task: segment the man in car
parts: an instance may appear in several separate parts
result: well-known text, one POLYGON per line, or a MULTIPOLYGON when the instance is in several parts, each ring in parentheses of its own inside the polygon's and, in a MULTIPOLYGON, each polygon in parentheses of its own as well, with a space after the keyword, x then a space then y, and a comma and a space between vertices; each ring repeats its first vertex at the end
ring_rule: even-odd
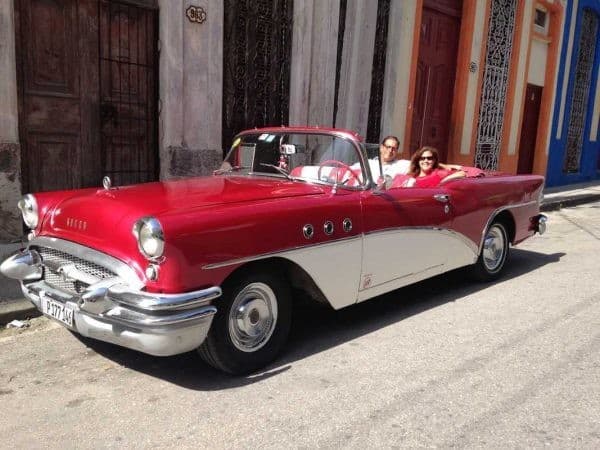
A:
MULTIPOLYGON (((383 139, 379 149, 380 154, 379 158, 376 157, 369 160, 370 169, 374 179, 377 180, 381 173, 385 176, 393 178, 399 175, 407 175, 410 169, 410 159, 398 159, 399 140, 396 136, 390 135, 383 139), (380 169, 380 160, 381 162, 381 170, 380 169)), ((459 165, 439 163, 439 167, 445 170, 461 170, 462 166, 459 165)))

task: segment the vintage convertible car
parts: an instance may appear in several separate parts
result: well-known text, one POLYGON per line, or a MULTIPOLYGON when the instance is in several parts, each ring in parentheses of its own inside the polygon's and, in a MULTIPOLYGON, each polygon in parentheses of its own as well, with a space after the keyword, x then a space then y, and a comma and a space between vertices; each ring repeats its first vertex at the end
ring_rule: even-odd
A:
POLYGON ((495 279, 504 267, 510 246, 545 230, 545 217, 538 212, 543 185, 543 177, 480 173, 433 188, 392 188, 386 180, 373 176, 372 156, 378 157, 377 146, 366 145, 360 136, 346 130, 309 127, 279 127, 244 131, 236 137, 222 167, 211 176, 112 188, 105 177, 103 188, 26 194, 19 203, 26 226, 31 230, 26 247, 6 260, 0 267, 2 274, 20 280, 24 294, 45 314, 76 333, 155 355, 171 355, 197 349, 206 362, 229 373, 249 373, 271 362, 284 346, 290 328, 293 293, 301 290, 336 310, 462 266, 471 266, 478 279, 495 279))

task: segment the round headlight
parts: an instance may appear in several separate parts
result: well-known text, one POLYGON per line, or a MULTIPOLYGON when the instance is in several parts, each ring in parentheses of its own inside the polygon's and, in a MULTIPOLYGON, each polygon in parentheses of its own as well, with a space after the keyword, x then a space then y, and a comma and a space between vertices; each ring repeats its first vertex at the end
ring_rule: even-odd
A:
POLYGON ((27 227, 34 230, 37 226, 39 221, 38 208, 37 203, 34 196, 30 194, 26 194, 18 203, 18 207, 21 211, 23 219, 27 227))
POLYGON ((163 255, 164 247, 164 234, 160 222, 151 216, 138 220, 134 226, 133 232, 138 241, 138 247, 141 253, 148 259, 156 259, 163 255))

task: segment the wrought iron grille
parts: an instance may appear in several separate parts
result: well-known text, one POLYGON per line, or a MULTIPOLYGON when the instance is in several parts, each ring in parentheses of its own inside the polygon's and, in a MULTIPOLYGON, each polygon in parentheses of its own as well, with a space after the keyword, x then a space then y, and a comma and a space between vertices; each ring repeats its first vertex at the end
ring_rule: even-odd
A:
POLYGON ((598 29, 598 19, 592 10, 585 8, 582 13, 581 27, 573 93, 567 137, 566 152, 563 171, 570 173, 579 172, 581 156, 583 144, 585 121, 590 94, 591 80, 598 29))
POLYGON ((158 156, 157 99, 157 11, 115 1, 99 1, 100 25, 100 87, 101 95, 100 116, 102 173, 111 176, 114 184, 118 185, 152 181, 157 178, 158 156))
POLYGON ((378 142, 380 136, 381 120, 383 100, 385 70, 388 29, 388 22, 390 10, 390 0, 378 0, 376 31, 374 50, 368 119, 367 130, 367 142, 378 142))
POLYGON ((287 124, 289 115, 289 91, 293 0, 225 0, 224 34, 227 38, 224 43, 223 128, 223 149, 227 150, 234 135, 245 128, 272 125, 276 126, 287 124))
POLYGON ((497 170, 503 123, 509 69, 513 40, 516 4, 516 0, 493 0, 490 15, 483 85, 480 104, 479 119, 477 134, 475 161, 476 166, 485 170, 497 170))

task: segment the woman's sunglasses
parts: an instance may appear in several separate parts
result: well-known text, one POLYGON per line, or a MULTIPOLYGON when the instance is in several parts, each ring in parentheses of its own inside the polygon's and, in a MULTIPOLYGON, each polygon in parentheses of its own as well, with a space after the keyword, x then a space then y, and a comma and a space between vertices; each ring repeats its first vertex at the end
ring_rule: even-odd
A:
POLYGON ((420 156, 420 161, 425 161, 425 160, 429 161, 433 161, 435 158, 432 156, 422 156, 421 158, 420 156))

